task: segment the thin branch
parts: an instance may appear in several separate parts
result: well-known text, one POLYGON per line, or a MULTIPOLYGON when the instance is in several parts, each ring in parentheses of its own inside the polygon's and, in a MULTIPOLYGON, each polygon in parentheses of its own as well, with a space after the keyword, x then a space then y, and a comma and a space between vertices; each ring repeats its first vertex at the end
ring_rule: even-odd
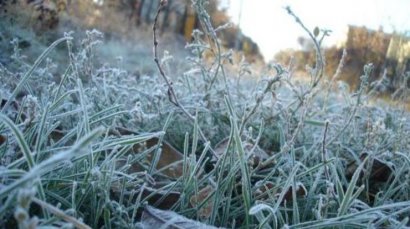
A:
POLYGON ((324 60, 320 47, 320 43, 315 37, 310 30, 306 27, 298 16, 293 12, 289 6, 285 8, 289 15, 291 15, 302 28, 309 36, 312 40, 314 44, 316 51, 316 58, 315 75, 312 84, 312 89, 317 86, 321 79, 323 75, 324 65, 324 60))
MULTIPOLYGON (((173 87, 173 83, 169 80, 164 71, 160 63, 158 56, 158 47, 159 43, 157 38, 158 20, 160 14, 162 10, 167 3, 169 1, 165 0, 161 0, 154 20, 153 29, 153 44, 154 60, 158 69, 160 73, 160 74, 166 83, 168 87, 168 92, 167 90, 169 101, 181 110, 190 120, 195 122, 196 117, 195 117, 189 113, 185 107, 180 103, 178 98, 173 87)), ((207 138, 205 136, 201 128, 197 128, 200 136, 204 142, 209 142, 207 138)), ((215 152, 212 148, 210 148, 210 152, 215 156, 217 156, 215 152)))
POLYGON ((161 75, 166 83, 168 87, 168 95, 170 102, 174 104, 175 106, 179 107, 181 106, 176 95, 172 85, 172 82, 169 80, 160 64, 160 62, 158 56, 158 41, 157 37, 158 19, 161 12, 167 2, 166 0, 161 0, 154 20, 153 28, 153 32, 154 52, 154 60, 161 75))

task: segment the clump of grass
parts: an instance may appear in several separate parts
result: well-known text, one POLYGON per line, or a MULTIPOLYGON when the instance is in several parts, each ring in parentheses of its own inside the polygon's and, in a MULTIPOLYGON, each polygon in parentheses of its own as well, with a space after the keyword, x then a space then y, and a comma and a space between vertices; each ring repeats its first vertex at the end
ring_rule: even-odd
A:
MULTIPOLYGON (((34 228, 38 227, 119 228, 133 228, 146 225, 144 211, 157 211, 146 205, 173 211, 187 218, 174 216, 180 224, 186 218, 220 227, 267 228, 359 228, 408 227, 410 169, 409 114, 403 111, 387 107, 381 108, 371 106, 367 96, 368 78, 373 65, 365 65, 360 88, 354 95, 342 90, 334 91, 336 81, 324 82, 323 72, 324 62, 320 46, 327 33, 313 34, 289 7, 287 10, 310 36, 316 47, 316 65, 308 68, 311 80, 307 85, 292 81, 292 68, 275 63, 268 65, 264 71, 265 75, 252 81, 230 76, 224 64, 230 57, 230 52, 223 49, 218 40, 218 28, 213 28, 211 19, 205 10, 206 0, 192 1, 203 26, 203 31, 194 31, 194 42, 186 47, 193 53, 186 61, 187 73, 177 77, 165 66, 172 65, 172 58, 166 53, 162 59, 157 47, 161 44, 154 27, 154 58, 160 75, 142 76, 138 79, 119 67, 95 64, 95 52, 100 44, 101 34, 97 31, 87 31, 79 49, 77 42, 69 34, 53 43, 29 68, 21 66, 25 71, 15 84, 5 78, 11 74, 6 67, 1 66, 0 77, 2 84, 2 105, 0 117, 0 182, 0 225, 7 227, 34 228), (45 81, 53 61, 45 57, 56 47, 67 46, 67 65, 58 82, 45 81), (174 161, 167 167, 180 169, 181 173, 166 173, 164 168, 157 169, 163 155, 172 152, 164 150, 168 141, 176 147, 182 162, 174 161), (378 176, 375 165, 387 173, 387 177, 378 176), (210 60, 203 59, 206 51, 214 54, 210 60)), ((158 14, 165 1, 161 1, 158 14)))

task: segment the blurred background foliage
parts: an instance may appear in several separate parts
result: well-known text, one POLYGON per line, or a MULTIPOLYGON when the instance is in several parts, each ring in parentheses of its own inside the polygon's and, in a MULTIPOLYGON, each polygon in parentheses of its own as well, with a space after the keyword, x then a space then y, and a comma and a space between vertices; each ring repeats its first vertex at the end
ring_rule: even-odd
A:
MULTIPOLYGON (((0 63, 4 65, 10 64, 10 53, 16 50, 11 50, 10 43, 15 37, 19 38, 14 45, 26 52, 28 56, 36 56, 51 42, 62 36, 64 32, 71 31, 77 32, 95 28, 102 32, 107 43, 102 53, 102 59, 108 59, 119 56, 128 57, 123 67, 136 74, 150 74, 154 69, 149 58, 137 58, 151 56, 151 29, 157 8, 160 0, 84 0, 80 1, 70 0, 0 0, 0 49, 7 51, 0 53, 0 63)), ((406 72, 410 71, 410 38, 402 34, 390 33, 385 33, 382 28, 376 31, 363 27, 349 26, 346 42, 337 46, 329 47, 323 49, 326 60, 326 74, 330 79, 335 73, 343 54, 343 50, 347 50, 347 55, 344 61, 344 67, 336 79, 346 81, 352 91, 356 90, 360 82, 363 66, 368 63, 373 63, 375 67, 371 77, 371 81, 383 80, 384 86, 382 92, 389 95, 408 82, 405 78, 406 72)), ((192 33, 194 29, 202 29, 198 17, 207 15, 197 15, 191 5, 191 0, 168 0, 168 4, 160 16, 159 23, 164 49, 168 50, 174 55, 181 53, 185 44, 192 41, 192 33)), ((263 59, 257 44, 249 37, 245 36, 237 25, 224 26, 230 23, 230 19, 225 9, 219 7, 219 1, 214 0, 209 2, 207 9, 215 28, 224 27, 217 33, 225 49, 233 49, 238 55, 243 55, 247 62, 262 65, 268 60, 263 59)), ((300 37, 298 40, 301 46, 301 50, 283 50, 274 57, 273 61, 286 65, 290 63, 297 76, 302 76, 307 65, 313 66, 315 59, 312 42, 307 38, 300 37)))
MULTIPOLYGON (((343 50, 346 50, 347 54, 342 70, 337 78, 347 82, 352 90, 356 90, 360 83, 360 76, 363 70, 363 66, 368 63, 373 63, 374 67, 370 81, 375 81, 384 78, 386 86, 385 93, 392 93, 404 83, 407 71, 410 71, 410 39, 404 35, 385 33, 381 27, 378 31, 370 30, 365 27, 349 26, 348 28, 347 39, 344 43, 337 46, 330 47, 323 50, 326 61, 326 68, 325 72, 328 77, 332 77, 335 73, 343 54, 343 50)), ((302 50, 285 50, 280 52, 275 56, 275 60, 284 63, 289 63, 293 56, 295 70, 301 72, 305 71, 306 65, 314 65, 315 55, 313 51, 313 47, 307 38, 299 38, 298 42, 302 45, 302 50)))
MULTIPOLYGON (((0 15, 3 26, 17 25, 32 31, 35 35, 48 40, 54 40, 66 31, 75 31, 94 28, 104 33, 105 39, 135 40, 136 36, 143 34, 151 37, 151 30, 159 0, 85 0, 81 1, 65 0, 1 0, 0 4, 2 9, 0 15)), ((172 41, 164 40, 168 43, 184 44, 192 40, 192 31, 201 27, 198 17, 192 7, 190 0, 170 0, 165 8, 164 13, 160 15, 159 23, 161 35, 172 34, 172 41)), ((246 36, 240 35, 240 29, 236 26, 231 24, 225 29, 221 29, 219 35, 225 48, 241 51, 250 62, 263 62, 263 58, 256 43, 246 36)), ((207 8, 209 15, 212 19, 215 28, 228 24, 230 19, 224 10, 218 8, 218 1, 210 1, 207 8)), ((24 38, 31 41, 30 37, 24 38)), ((29 46, 30 41, 26 41, 29 46)))

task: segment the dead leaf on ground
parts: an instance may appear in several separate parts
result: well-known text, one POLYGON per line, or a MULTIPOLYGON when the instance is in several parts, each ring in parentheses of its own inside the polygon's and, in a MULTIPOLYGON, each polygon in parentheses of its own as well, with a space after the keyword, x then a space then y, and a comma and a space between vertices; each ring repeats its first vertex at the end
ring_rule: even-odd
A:
MULTIPOLYGON (((371 183, 380 182, 387 182, 389 178, 393 173, 392 169, 385 163, 380 160, 376 158, 374 158, 372 164, 369 175, 369 180, 371 183)), ((345 174, 348 179, 351 179, 354 173, 357 169, 359 165, 355 162, 350 162, 352 163, 349 163, 346 169, 346 173, 345 174)), ((363 161, 369 155, 365 153, 360 156, 360 160, 363 161)), ((364 174, 363 170, 360 174, 360 179, 362 179, 364 175, 364 174)))
POLYGON ((171 191, 160 191, 154 188, 146 187, 145 186, 142 196, 143 199, 149 196, 151 197, 147 200, 149 204, 157 207, 161 209, 169 209, 173 207, 175 203, 177 203, 180 198, 180 194, 179 192, 171 191))
MULTIPOLYGON (((296 189, 296 197, 302 197, 306 196, 307 192, 304 186, 300 183, 298 183, 296 189)), ((284 198, 281 203, 284 204, 284 201, 289 202, 291 202, 293 199, 293 193, 292 195, 293 190, 293 186, 290 186, 288 190, 286 192, 284 196, 284 198)))
MULTIPOLYGON (((190 198, 190 203, 193 207, 197 208, 201 204, 202 204, 204 200, 208 198, 215 190, 212 186, 209 185, 202 189, 195 195, 190 198)), ((214 207, 214 203, 213 198, 209 198, 211 199, 208 199, 207 203, 203 205, 199 210, 198 208, 198 216, 202 219, 207 219, 211 216, 213 207, 214 207)))
MULTIPOLYGON (((181 177, 183 172, 182 164, 183 162, 183 155, 177 150, 165 141, 162 141, 160 146, 161 148, 161 153, 156 168, 159 171, 163 174, 171 178, 177 179, 181 177)), ((170 209, 180 198, 180 193, 175 191, 163 190, 161 185, 155 181, 148 186, 150 187, 144 186, 142 193, 142 199, 145 199, 148 203, 161 209, 170 209)), ((147 155, 147 162, 152 163, 153 155, 159 143, 159 138, 154 137, 140 144, 134 144, 129 154, 137 154, 146 150, 150 150, 147 155)), ((139 133, 134 131, 119 127, 110 130, 109 134, 118 136, 131 135, 138 135, 139 133)), ((145 172, 144 168, 138 163, 133 163, 128 170, 129 173, 145 172)), ((119 194, 121 191, 120 184, 113 184, 112 190, 115 194, 119 194)), ((118 160, 116 166, 119 167, 123 166, 126 162, 125 158, 124 160, 118 160)), ((142 187, 135 187, 136 190, 142 187)))
MULTIPOLYGON (((257 165, 258 164, 262 161, 270 157, 269 156, 263 149, 262 150, 259 146, 249 142, 242 142, 242 143, 246 153, 246 158, 248 158, 250 163, 253 165, 257 165)), ((214 151, 215 151, 215 155, 219 158, 214 158, 214 160, 219 160, 224 154, 227 150, 229 142, 229 138, 226 138, 216 144, 214 151)), ((229 147, 232 147, 232 143, 231 146, 229 147)))
MULTIPOLYGON (((181 153, 167 142, 163 140, 161 143, 161 152, 156 168, 159 171, 163 174, 171 178, 177 179, 183 175, 183 154, 181 153)), ((139 153, 143 151, 141 150, 152 148, 157 146, 159 142, 159 138, 153 138, 148 140, 142 144, 135 144, 132 149, 132 153, 139 153)), ((138 134, 137 132, 123 128, 116 127, 109 132, 116 135, 134 135, 138 134)), ((142 167, 139 164, 135 163, 131 166, 129 171, 133 173, 138 172, 144 171, 142 167)), ((151 149, 153 150, 147 155, 147 159, 151 164, 155 150, 155 149, 151 149)))
POLYGON ((189 219, 176 213, 172 211, 165 211, 157 209, 148 205, 144 207, 141 219, 140 226, 146 229, 157 229, 161 228, 166 229, 182 229, 195 228, 212 229, 216 229, 216 227, 207 225, 200 222, 189 219))
MULTIPOLYGON (((161 146, 161 154, 156 167, 157 170, 161 170, 164 174, 168 176, 176 179, 182 176, 183 174, 183 154, 181 153, 173 147, 167 142, 166 141, 162 141, 161 146)), ((149 139, 146 143, 147 147, 154 147, 158 144, 159 140, 158 138, 151 138, 153 139, 149 139)), ((151 162, 154 154, 152 153, 151 153, 147 155, 147 159, 151 162)))
POLYGON ((276 189, 274 183, 268 181, 261 185, 260 185, 258 181, 256 185, 259 186, 256 190, 254 194, 256 198, 256 199, 261 200, 266 200, 270 195, 274 195, 277 191, 278 188, 276 186, 276 189))
MULTIPOLYGON (((8 115, 13 114, 15 114, 11 116, 15 116, 19 113, 20 107, 20 103, 15 100, 12 100, 6 110, 6 112, 8 115)), ((3 109, 3 108, 9 100, 5 99, 1 99, 0 104, 0 108, 3 109)), ((26 115, 23 111, 21 114, 21 119, 24 120, 25 120, 27 116, 26 115)))
POLYGON ((4 135, 0 135, 0 146, 4 144, 7 140, 6 136, 4 135))
POLYGON ((52 141, 57 142, 62 139, 65 135, 66 134, 63 130, 62 131, 60 127, 55 128, 57 129, 52 130, 49 136, 49 137, 52 141))
MULTIPOLYGON (((272 196, 274 196, 278 197, 282 191, 281 187, 275 186, 275 184, 271 182, 266 182, 266 183, 261 186, 261 187, 257 189, 256 193, 257 199, 262 200, 268 199, 272 196)), ((297 183, 296 186, 296 197, 302 197, 306 196, 307 192, 306 189, 302 183, 297 183)), ((293 199, 293 193, 292 195, 293 190, 293 186, 290 186, 285 193, 284 197, 282 200, 281 204, 284 204, 286 200, 286 202, 291 202, 293 199)))
MULTIPOLYGON (((384 185, 389 179, 391 176, 394 180, 394 174, 393 169, 384 162, 376 158, 373 158, 371 163, 371 169, 369 164, 365 165, 365 170, 360 172, 359 177, 359 184, 363 182, 364 175, 368 176, 368 186, 369 184, 367 195, 370 201, 373 202, 375 198, 377 192, 383 189, 384 185)), ((359 166, 355 160, 354 162, 349 163, 346 169, 345 176, 350 180, 355 172, 359 166)), ((369 156, 366 152, 360 156, 360 161, 362 162, 369 156)), ((369 160, 366 162, 369 163, 369 160)))
MULTIPOLYGON (((160 209, 170 209, 179 201, 181 194, 180 192, 165 190, 159 184, 154 187, 150 187, 146 186, 136 185, 132 190, 142 190, 141 197, 142 200, 147 201, 151 205, 156 207, 160 209)), ((119 198, 120 195, 125 195, 127 198, 131 196, 134 198, 131 202, 135 201, 138 195, 135 195, 135 191, 129 192, 124 192, 120 183, 121 182, 114 182, 111 186, 111 194, 115 197, 119 198)), ((139 215, 142 213, 140 211, 139 215)), ((136 191, 139 192, 141 191, 136 191)))

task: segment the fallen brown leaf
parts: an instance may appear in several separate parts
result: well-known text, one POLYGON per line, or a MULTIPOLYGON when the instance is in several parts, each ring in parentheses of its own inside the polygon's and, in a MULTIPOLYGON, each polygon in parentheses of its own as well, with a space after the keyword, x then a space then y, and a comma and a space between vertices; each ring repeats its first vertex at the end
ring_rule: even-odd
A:
MULTIPOLYGON (((14 100, 12 101, 11 101, 9 106, 8 107, 7 112, 10 113, 15 114, 11 116, 13 116, 17 115, 19 112, 20 108, 20 104, 15 100, 14 100)), ((9 101, 6 99, 1 99, 0 104, 0 108, 3 109, 3 108, 6 104, 9 101)), ((28 117, 27 116, 24 112, 22 113, 21 114, 21 119, 24 120, 28 117)))
MULTIPOLYGON (((363 183, 363 178, 368 175, 368 191, 366 194, 370 202, 373 202, 376 195, 381 189, 383 189, 384 185, 389 179, 391 176, 394 180, 394 173, 392 169, 384 162, 376 158, 373 158, 371 164, 369 164, 365 165, 365 171, 360 171, 358 184, 363 183)), ((345 176, 350 180, 357 169, 359 165, 355 160, 347 165, 345 173, 345 176)), ((360 161, 362 162, 369 156, 366 152, 360 156, 360 161)), ((369 163, 369 160, 366 162, 369 163)))
MULTIPOLYGON (((142 191, 141 195, 141 199, 148 202, 151 205, 164 210, 172 208, 179 200, 181 194, 175 191, 163 190, 163 186, 162 188, 161 185, 155 185, 155 187, 148 186, 136 185, 133 190, 139 190, 138 192, 142 191)), ((115 198, 119 198, 120 195, 124 195, 128 198, 132 195, 134 199, 131 201, 135 201, 138 195, 135 195, 134 191, 132 193, 128 192, 123 192, 122 185, 118 182, 114 182, 111 186, 111 193, 115 198)))
MULTIPOLYGON (((183 154, 181 153, 165 141, 162 141, 161 146, 161 153, 156 169, 158 170, 162 170, 162 173, 172 178, 178 178, 182 176, 183 174, 183 169, 182 165, 183 161, 183 154)), ((159 140, 158 138, 152 138, 146 142, 147 147, 154 147, 158 144, 159 140)), ((147 157, 150 163, 152 160, 153 153, 150 153, 147 157)))
MULTIPOLYGON (((182 176, 183 172, 182 164, 183 162, 183 154, 181 153, 167 142, 163 140, 160 145, 161 149, 161 152, 156 168, 159 171, 163 174, 171 178, 177 179, 182 176)), ((132 153, 138 154, 144 149, 156 147, 159 143, 159 138, 152 138, 147 141, 143 144, 135 144, 132 149, 132 153)), ((123 128, 118 127, 111 130, 110 133, 116 135, 137 135, 138 133, 134 131, 123 128)), ((131 165, 129 172, 133 173, 143 171, 143 168, 139 164, 135 163, 131 165)), ((155 149, 147 155, 147 161, 151 163, 154 155, 155 149)), ((119 166, 123 165, 120 162, 119 166)))
MULTIPOLYGON (((266 199, 273 195, 277 196, 282 192, 281 188, 276 186, 271 182, 266 182, 266 183, 261 186, 261 187, 257 189, 257 194, 256 192, 257 198, 261 200, 266 199)), ((281 203, 282 204, 286 202, 290 202, 294 199, 292 194, 293 190, 293 186, 290 186, 286 191, 283 199, 281 203)), ((296 188, 296 197, 302 197, 306 196, 307 192, 303 184, 299 183, 296 188)))
MULTIPOLYGON (((376 158, 374 158, 372 164, 369 175, 369 181, 371 181, 371 183, 378 182, 387 182, 389 178, 393 173, 392 169, 385 163, 376 158)), ((350 163, 349 163, 346 169, 346 173, 345 174, 348 179, 352 179, 351 178, 358 167, 359 166, 356 162, 352 162, 350 163)), ((363 161, 369 155, 365 153, 360 156, 360 160, 363 161)), ((360 174, 360 179, 362 179, 364 175, 364 174, 363 170, 360 174)))
POLYGON ((6 136, 4 135, 0 135, 0 146, 4 144, 7 140, 6 136))
POLYGON ((146 187, 145 186, 142 196, 143 199, 147 197, 149 197, 147 200, 149 204, 157 207, 161 209, 168 209, 172 208, 173 205, 178 202, 179 199, 181 194, 179 192, 171 191, 160 191, 154 188, 146 187))
MULTIPOLYGON (((306 190, 302 184, 298 184, 296 188, 296 197, 303 197, 307 195, 306 190)), ((293 200, 293 194, 292 196, 293 188, 291 185, 288 190, 286 192, 283 201, 282 199, 282 204, 284 204, 284 200, 285 201, 289 202, 293 200)))
MULTIPOLYGON (((193 207, 197 207, 215 191, 213 187, 209 185, 202 189, 195 195, 190 198, 190 203, 193 207)), ((202 219, 207 219, 211 216, 214 205, 213 199, 212 198, 208 200, 206 204, 199 209, 198 210, 198 216, 202 219)))
MULTIPOLYGON (((259 146, 249 142, 242 142, 244 148, 246 153, 247 153, 246 157, 249 159, 251 164, 259 163, 259 162, 265 160, 263 159, 269 158, 269 155, 262 149, 259 146)), ((223 156, 223 155, 227 150, 229 142, 229 138, 226 138, 216 144, 214 151, 215 151, 215 155, 219 158, 215 158, 218 159, 223 156)), ((232 147, 232 146, 233 145, 229 146, 232 147)))

